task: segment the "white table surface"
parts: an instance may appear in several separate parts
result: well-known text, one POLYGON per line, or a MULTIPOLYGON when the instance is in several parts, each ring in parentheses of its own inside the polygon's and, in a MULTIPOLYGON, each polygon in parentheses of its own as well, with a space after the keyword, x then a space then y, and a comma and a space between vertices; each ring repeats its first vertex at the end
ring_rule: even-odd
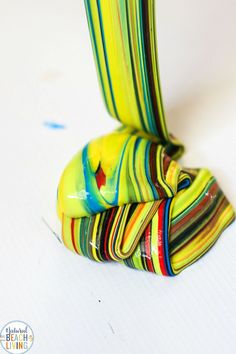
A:
MULTIPOLYGON (((42 220, 46 220, 56 233, 60 233, 60 225, 57 219, 55 209, 57 183, 63 168, 77 150, 92 138, 111 131, 118 123, 108 117, 100 95, 82 0, 0 0, 0 117, 1 185, 0 202, 1 224, 0 269, 1 280, 0 297, 0 328, 11 320, 20 319, 31 325, 36 340, 29 353, 36 354, 94 354, 148 353, 169 354, 209 354, 234 353, 236 343, 236 297, 236 223, 229 227, 211 251, 202 259, 175 278, 166 278, 143 272, 135 271, 117 264, 98 264, 73 254, 60 244, 42 220), (66 129, 49 129, 44 124, 45 120, 64 124, 66 129)), ((213 171, 225 193, 236 207, 236 157, 236 43, 235 0, 179 0, 158 1, 158 35, 162 84, 169 127, 185 144, 187 151, 181 161, 183 165, 192 167, 207 166, 213 171)))

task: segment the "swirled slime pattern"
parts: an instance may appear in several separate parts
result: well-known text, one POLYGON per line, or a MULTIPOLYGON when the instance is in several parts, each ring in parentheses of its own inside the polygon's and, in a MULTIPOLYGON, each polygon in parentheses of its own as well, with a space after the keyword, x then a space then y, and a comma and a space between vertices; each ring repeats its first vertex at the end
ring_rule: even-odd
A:
POLYGON ((182 168, 176 160, 183 153, 184 147, 175 137, 168 133, 163 107, 157 61, 154 0, 85 0, 85 4, 98 75, 105 103, 110 115, 119 120, 123 125, 114 132, 90 142, 73 158, 64 171, 58 187, 58 214, 62 222, 63 241, 68 248, 77 253, 99 262, 113 260, 134 268, 171 276, 177 274, 205 254, 235 217, 234 211, 209 170, 182 168))

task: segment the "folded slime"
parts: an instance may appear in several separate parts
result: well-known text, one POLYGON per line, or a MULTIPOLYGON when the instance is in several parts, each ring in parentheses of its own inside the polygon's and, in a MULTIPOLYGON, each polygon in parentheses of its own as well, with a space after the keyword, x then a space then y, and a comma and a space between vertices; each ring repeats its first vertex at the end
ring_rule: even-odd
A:
POLYGON ((122 123, 121 127, 112 133, 89 142, 71 161, 65 169, 59 182, 57 208, 62 224, 62 238, 65 245, 72 251, 96 261, 116 261, 133 268, 170 276, 175 275, 204 255, 213 245, 227 226, 235 219, 234 210, 208 169, 198 169, 182 168, 176 160, 183 154, 184 147, 167 129, 159 80, 155 24, 154 0, 85 0, 85 5, 94 55, 100 84, 105 104, 110 115, 122 123))

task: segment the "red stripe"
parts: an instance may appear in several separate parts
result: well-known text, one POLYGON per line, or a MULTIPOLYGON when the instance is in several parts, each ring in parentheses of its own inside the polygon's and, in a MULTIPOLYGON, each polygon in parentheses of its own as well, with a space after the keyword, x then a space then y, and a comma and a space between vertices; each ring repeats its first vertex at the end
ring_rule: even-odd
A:
POLYGON ((96 179, 97 185, 98 187, 100 191, 101 187, 106 185, 106 176, 100 164, 99 163, 98 171, 97 169, 95 177, 96 179))
POLYGON ((163 201, 160 205, 160 206, 158 210, 158 254, 161 271, 163 275, 168 275, 167 270, 165 264, 164 244, 163 236, 164 236, 163 230, 164 226, 165 205, 165 202, 163 201))
POLYGON ((71 230, 72 242, 74 249, 76 252, 77 253, 79 254, 77 249, 76 246, 75 242, 74 227, 75 220, 73 217, 71 220, 71 230))

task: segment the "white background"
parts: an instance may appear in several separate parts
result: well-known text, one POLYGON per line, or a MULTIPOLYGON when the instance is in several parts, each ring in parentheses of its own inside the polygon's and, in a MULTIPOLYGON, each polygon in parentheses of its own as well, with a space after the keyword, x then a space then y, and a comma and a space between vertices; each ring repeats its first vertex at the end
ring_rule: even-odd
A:
MULTIPOLYGON (((0 182, 0 213, 1 217, 0 250, 0 328, 12 320, 22 320, 30 324, 35 334, 35 342, 29 353, 36 354, 125 353, 192 354, 231 354, 235 351, 236 305, 235 291, 236 287, 236 222, 231 226, 207 255, 176 278, 167 278, 132 270, 117 264, 98 264, 73 254, 60 244, 43 222, 42 216, 58 234, 60 229, 55 210, 57 184, 63 168, 77 150, 92 138, 112 130, 118 124, 107 115, 100 95, 82 0, 0 0, 0 155, 1 159, 0 182), (50 130, 44 126, 44 121, 53 121, 67 125, 65 130, 50 130)), ((173 0, 169 1, 157 1, 160 66, 164 99, 170 130, 185 143, 187 150, 181 161, 183 165, 191 167, 207 166, 212 170, 226 194, 236 207, 235 161, 236 134, 236 0, 173 0)))

